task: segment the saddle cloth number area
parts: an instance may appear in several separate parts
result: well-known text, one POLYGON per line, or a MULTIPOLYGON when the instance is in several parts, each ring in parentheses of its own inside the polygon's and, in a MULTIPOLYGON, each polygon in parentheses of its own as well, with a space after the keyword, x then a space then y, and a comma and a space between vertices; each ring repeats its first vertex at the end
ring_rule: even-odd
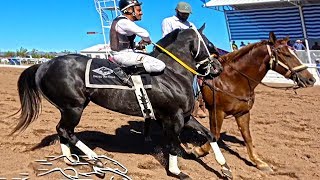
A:
MULTIPOLYGON (((123 89, 128 89, 135 90, 135 88, 134 87, 130 87, 122 83, 122 81, 113 73, 113 69, 119 67, 119 65, 110 61, 111 60, 103 59, 99 59, 93 58, 95 59, 89 59, 87 63, 85 75, 85 79, 86 87, 93 88, 102 88, 123 89)), ((152 88, 151 82, 151 78, 149 74, 142 74, 141 77, 142 82, 145 89, 149 89, 152 88)), ((130 80, 132 82, 131 77, 130 80)))

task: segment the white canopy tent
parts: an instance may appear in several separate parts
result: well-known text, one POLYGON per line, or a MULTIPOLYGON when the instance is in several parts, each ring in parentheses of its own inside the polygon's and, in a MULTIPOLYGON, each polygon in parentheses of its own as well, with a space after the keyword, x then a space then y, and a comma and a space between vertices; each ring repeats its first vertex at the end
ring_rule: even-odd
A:
MULTIPOLYGON (((303 39, 306 45, 307 51, 297 51, 298 55, 302 59, 304 63, 314 68, 310 69, 315 76, 317 80, 316 84, 320 85, 320 81, 315 68, 315 60, 318 60, 320 56, 320 50, 310 50, 309 41, 312 42, 320 41, 320 0, 210 0, 212 1, 201 0, 204 2, 203 6, 212 9, 223 12, 225 15, 230 44, 231 45, 233 40, 259 40, 268 39, 269 32, 272 31, 280 38, 289 36, 291 40, 303 39)), ((274 79, 281 79, 277 76, 268 82, 275 82, 274 79)), ((282 81, 283 77, 280 82, 289 82, 287 81, 282 81)), ((276 76, 274 73, 272 76, 276 76)))
POLYGON ((273 31, 279 37, 289 36, 292 40, 299 39, 304 39, 308 53, 308 59, 307 63, 314 63, 310 55, 308 39, 320 39, 320 0, 212 0, 203 4, 206 7, 225 12, 226 20, 230 43, 234 40, 256 40, 267 39, 270 31, 273 31))

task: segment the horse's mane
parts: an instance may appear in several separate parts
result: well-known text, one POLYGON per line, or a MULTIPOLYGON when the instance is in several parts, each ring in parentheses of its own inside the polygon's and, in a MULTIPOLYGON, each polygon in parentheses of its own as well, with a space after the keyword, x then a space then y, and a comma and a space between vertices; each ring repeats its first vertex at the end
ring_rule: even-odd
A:
POLYGON ((236 61, 243 56, 247 54, 255 48, 259 47, 268 43, 268 41, 264 40, 263 41, 255 43, 253 43, 243 47, 236 51, 231 52, 220 57, 221 61, 224 62, 234 62, 236 61))

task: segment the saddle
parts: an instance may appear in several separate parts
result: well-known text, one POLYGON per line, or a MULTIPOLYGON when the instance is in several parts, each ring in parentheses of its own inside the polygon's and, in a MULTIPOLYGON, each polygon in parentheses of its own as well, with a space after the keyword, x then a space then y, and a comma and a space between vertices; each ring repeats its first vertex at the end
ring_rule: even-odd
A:
POLYGON ((104 88, 121 89, 134 90, 142 113, 145 119, 155 119, 153 109, 145 89, 152 89, 150 73, 146 72, 142 64, 126 67, 122 67, 115 63, 111 60, 99 59, 90 59, 87 64, 85 76, 86 87, 93 88, 104 88))

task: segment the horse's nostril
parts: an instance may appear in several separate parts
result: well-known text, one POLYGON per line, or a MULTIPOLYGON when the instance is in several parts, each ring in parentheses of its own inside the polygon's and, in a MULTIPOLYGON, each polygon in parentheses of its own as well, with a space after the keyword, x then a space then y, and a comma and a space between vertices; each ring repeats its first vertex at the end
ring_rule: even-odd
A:
POLYGON ((313 77, 309 78, 311 79, 308 79, 307 83, 310 85, 313 85, 316 81, 317 80, 313 77))

